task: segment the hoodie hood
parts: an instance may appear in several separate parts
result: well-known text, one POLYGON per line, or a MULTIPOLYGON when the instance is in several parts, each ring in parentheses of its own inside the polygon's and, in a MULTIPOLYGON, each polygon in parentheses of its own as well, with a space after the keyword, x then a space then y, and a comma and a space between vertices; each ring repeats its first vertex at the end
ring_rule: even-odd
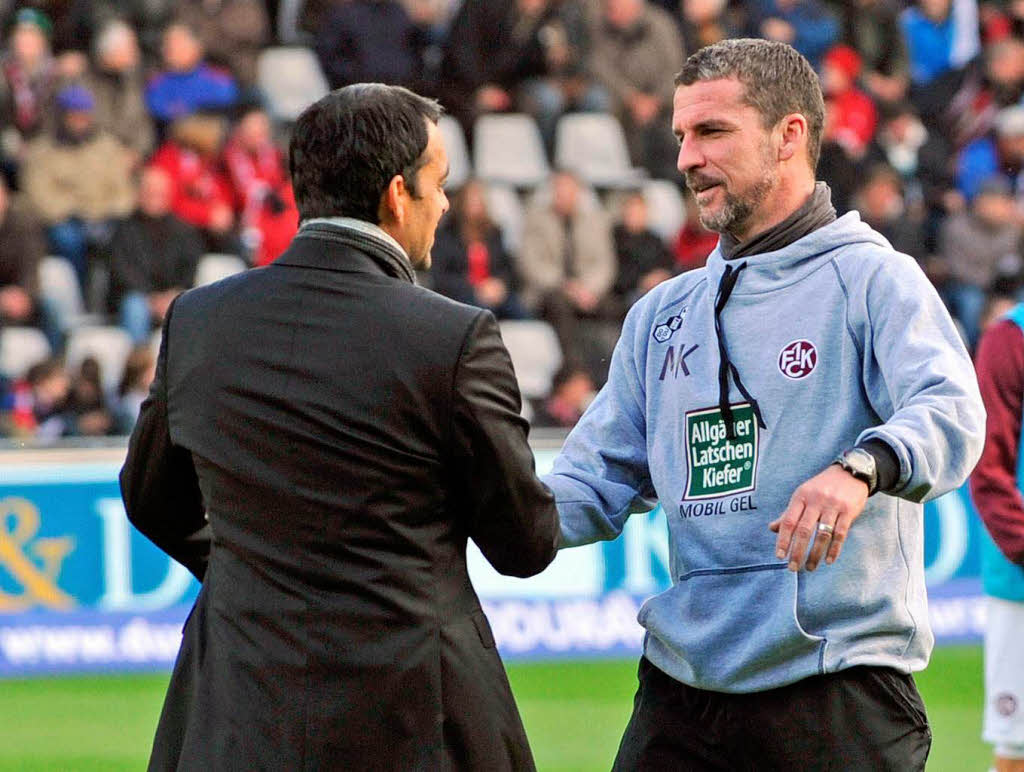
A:
MULTIPOLYGON (((779 250, 749 255, 738 260, 747 264, 732 293, 733 297, 764 293, 799 282, 822 267, 823 263, 816 258, 834 250, 859 249, 869 245, 892 250, 891 246, 885 238, 861 220, 858 212, 852 211, 779 250)), ((707 281, 713 286, 718 286, 729 262, 723 257, 720 241, 706 261, 707 281)))

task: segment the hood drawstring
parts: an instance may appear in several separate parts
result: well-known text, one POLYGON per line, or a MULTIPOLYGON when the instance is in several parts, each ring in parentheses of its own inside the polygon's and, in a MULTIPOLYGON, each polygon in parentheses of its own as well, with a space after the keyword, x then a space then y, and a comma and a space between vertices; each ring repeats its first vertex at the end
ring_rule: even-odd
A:
POLYGON ((758 403, 750 394, 743 384, 738 370, 729 359, 725 336, 721 326, 720 316, 738 280, 740 272, 748 266, 746 261, 734 269, 731 264, 726 264, 717 292, 714 310, 714 321, 720 357, 719 376, 719 408, 726 426, 726 434, 729 440, 735 439, 732 407, 729 400, 729 377, 730 371, 737 387, 745 399, 749 402, 756 417, 760 428, 766 429, 758 403))

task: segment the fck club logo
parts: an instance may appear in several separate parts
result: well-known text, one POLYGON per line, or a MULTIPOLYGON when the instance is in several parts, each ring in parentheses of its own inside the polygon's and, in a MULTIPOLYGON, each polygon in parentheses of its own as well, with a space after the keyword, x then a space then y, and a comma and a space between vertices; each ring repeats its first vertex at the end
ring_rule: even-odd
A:
POLYGON ((783 348, 779 355, 778 366, 783 375, 792 380, 798 380, 806 377, 815 369, 817 362, 817 352, 814 344, 807 340, 800 339, 790 343, 783 348))

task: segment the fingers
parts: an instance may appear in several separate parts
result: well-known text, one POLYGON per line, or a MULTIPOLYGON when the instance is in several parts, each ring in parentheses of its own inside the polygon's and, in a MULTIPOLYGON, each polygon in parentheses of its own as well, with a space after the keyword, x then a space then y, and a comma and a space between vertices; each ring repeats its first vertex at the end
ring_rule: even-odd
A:
POLYGON ((804 501, 798 490, 791 498, 788 507, 777 520, 770 524, 769 528, 778 534, 776 549, 776 557, 781 560, 789 554, 792 537, 797 524, 800 520, 804 507, 804 501))
POLYGON ((844 514, 837 519, 829 548, 826 557, 826 564, 831 565, 838 558, 854 518, 848 514, 844 514))
POLYGON ((789 553, 789 561, 788 568, 792 571, 798 571, 803 565, 810 543, 814 539, 821 512, 819 507, 811 503, 806 503, 802 514, 793 531, 789 553))
POLYGON ((836 523, 838 519, 838 513, 834 511, 823 510, 816 526, 810 552, 807 558, 806 569, 811 572, 817 568, 832 542, 836 523))

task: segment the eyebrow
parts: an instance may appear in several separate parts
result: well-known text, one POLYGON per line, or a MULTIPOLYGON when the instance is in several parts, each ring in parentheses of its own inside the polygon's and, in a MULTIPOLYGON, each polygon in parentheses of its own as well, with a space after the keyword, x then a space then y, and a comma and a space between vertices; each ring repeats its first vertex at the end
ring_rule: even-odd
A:
MULTIPOLYGON (((729 130, 735 128, 734 124, 723 119, 712 118, 698 122, 693 128, 694 131, 708 130, 711 129, 729 130)), ((672 129, 677 139, 681 138, 682 132, 672 129)))

